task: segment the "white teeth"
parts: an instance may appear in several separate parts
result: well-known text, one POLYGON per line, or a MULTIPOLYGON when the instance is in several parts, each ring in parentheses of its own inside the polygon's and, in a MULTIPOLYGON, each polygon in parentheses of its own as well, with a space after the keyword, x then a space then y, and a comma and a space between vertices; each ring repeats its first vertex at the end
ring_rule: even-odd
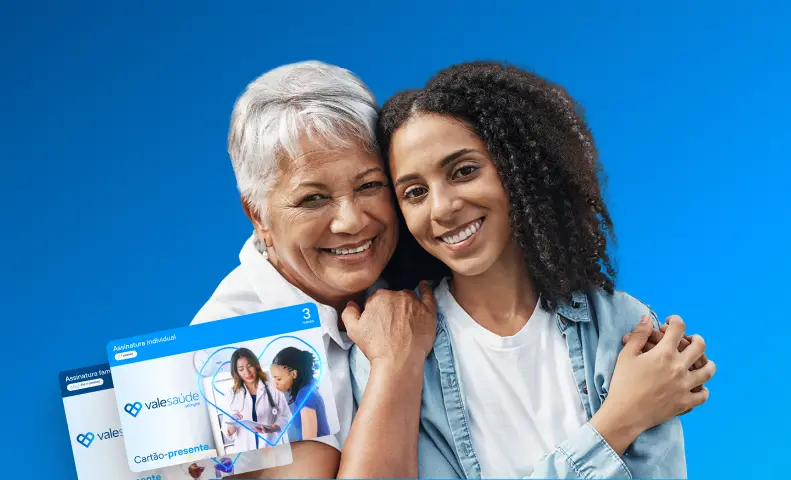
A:
POLYGON ((482 223, 482 220, 477 220, 459 233, 455 235, 451 236, 442 236, 441 238, 445 243, 450 244, 455 244, 467 239, 479 229, 482 223))
POLYGON ((336 248, 329 249, 332 254, 339 255, 345 255, 363 252, 364 251, 370 248, 372 244, 372 240, 369 241, 362 245, 358 247, 351 249, 341 248, 343 249, 334 249, 336 248))

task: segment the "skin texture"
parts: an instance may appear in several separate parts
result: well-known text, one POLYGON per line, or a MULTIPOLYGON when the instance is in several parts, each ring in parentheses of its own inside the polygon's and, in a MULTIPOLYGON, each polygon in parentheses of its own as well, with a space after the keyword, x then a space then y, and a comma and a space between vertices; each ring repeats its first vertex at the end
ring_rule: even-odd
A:
POLYGON ((291 447, 293 460, 291 464, 243 474, 235 475, 227 478, 239 478, 243 479, 260 478, 334 478, 338 470, 340 459, 340 452, 334 448, 323 443, 311 441, 292 442, 291 447))
POLYGON ((301 410, 302 438, 307 440, 308 439, 316 438, 318 434, 318 426, 316 410, 311 408, 303 407, 301 410))
POLYGON ((245 201, 245 210, 252 221, 259 238, 265 243, 270 261, 287 280, 318 301, 342 309, 348 298, 358 295, 376 281, 394 252, 397 239, 397 226, 396 215, 382 161, 379 157, 359 148, 331 149, 302 140, 303 154, 282 164, 281 174, 268 194, 268 221, 264 223, 245 201), (370 240, 374 240, 368 251, 354 255, 335 255, 329 252, 329 248, 358 247, 370 240))

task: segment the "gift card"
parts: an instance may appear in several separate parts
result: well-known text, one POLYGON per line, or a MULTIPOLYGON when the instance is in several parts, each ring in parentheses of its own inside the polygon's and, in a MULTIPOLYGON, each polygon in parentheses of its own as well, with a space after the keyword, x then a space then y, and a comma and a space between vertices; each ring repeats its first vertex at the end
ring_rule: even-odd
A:
POLYGON ((214 457, 178 465, 135 473, 129 469, 124 442, 124 432, 120 421, 109 363, 62 372, 59 376, 64 406, 77 473, 78 480, 180 480, 199 479, 208 480, 292 463, 290 444, 286 444, 273 448, 240 454, 214 457))
POLYGON ((136 472, 256 450, 265 450, 294 441, 326 436, 338 433, 339 423, 327 363, 326 353, 316 305, 309 303, 110 342, 108 353, 129 468, 136 472))

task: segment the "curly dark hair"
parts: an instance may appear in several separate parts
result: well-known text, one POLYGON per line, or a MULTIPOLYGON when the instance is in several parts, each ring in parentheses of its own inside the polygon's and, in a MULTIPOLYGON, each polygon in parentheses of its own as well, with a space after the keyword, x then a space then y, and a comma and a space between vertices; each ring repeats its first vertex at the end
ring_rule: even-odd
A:
MULTIPOLYGON (((464 122, 485 142, 510 200, 510 217, 513 236, 520 249, 545 309, 554 309, 560 300, 571 301, 571 292, 593 288, 614 292, 616 272, 607 250, 608 240, 616 241, 611 218, 602 198, 601 186, 605 181, 594 142, 580 105, 572 99, 565 89, 537 75, 510 65, 493 62, 468 62, 444 69, 430 79, 423 89, 402 92, 387 101, 382 108, 377 128, 378 141, 385 157, 389 157, 391 138, 395 131, 411 118, 426 113, 444 115, 464 122)), ((410 235, 401 217, 401 236, 396 253, 386 274, 397 289, 424 279, 436 280, 449 273, 448 268, 425 252, 410 235)))
POLYGON ((289 392, 290 396, 289 401, 291 403, 295 402, 300 389, 308 385, 314 381, 314 377, 316 370, 315 366, 316 360, 313 354, 308 351, 304 351, 293 347, 286 347, 277 354, 272 361, 272 365, 277 365, 282 367, 289 371, 296 371, 297 373, 289 392))

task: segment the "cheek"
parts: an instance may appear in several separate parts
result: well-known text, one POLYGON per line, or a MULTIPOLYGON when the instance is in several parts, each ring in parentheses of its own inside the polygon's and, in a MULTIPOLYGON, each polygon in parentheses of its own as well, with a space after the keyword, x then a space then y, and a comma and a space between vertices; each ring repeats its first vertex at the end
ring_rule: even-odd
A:
POLYGON ((434 238, 432 231, 430 211, 425 200, 417 205, 402 203, 402 212, 408 228, 411 234, 422 244, 424 240, 433 240, 434 238))
POLYGON ((363 206, 365 212, 372 221, 378 223, 382 233, 386 234, 389 238, 387 239, 395 243, 397 236, 397 215, 396 208, 391 199, 389 193, 384 193, 375 197, 367 199, 363 206))
POLYGON ((311 252, 319 245, 320 241, 329 230, 328 215, 323 215, 319 212, 311 212, 311 213, 295 216, 288 221, 282 221, 277 224, 273 224, 272 231, 273 242, 278 251, 281 256, 286 257, 299 254, 297 252, 311 252))

